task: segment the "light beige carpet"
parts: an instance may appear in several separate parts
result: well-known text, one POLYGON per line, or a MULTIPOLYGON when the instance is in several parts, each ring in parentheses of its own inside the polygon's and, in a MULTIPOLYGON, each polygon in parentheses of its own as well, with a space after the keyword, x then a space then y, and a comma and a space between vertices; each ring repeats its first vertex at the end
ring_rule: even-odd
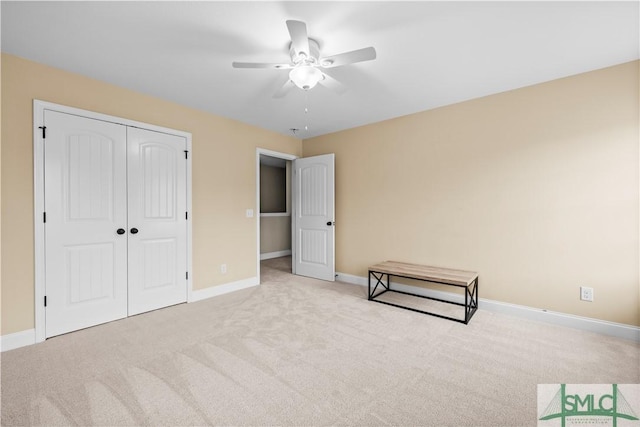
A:
POLYGON ((325 282, 289 275, 290 257, 263 262, 261 286, 195 303, 176 306, 50 339, 43 343, 2 353, 2 425, 307 425, 507 426, 536 425, 536 387, 538 383, 640 383, 640 346, 636 343, 479 310, 469 326, 367 301, 364 287, 325 282))

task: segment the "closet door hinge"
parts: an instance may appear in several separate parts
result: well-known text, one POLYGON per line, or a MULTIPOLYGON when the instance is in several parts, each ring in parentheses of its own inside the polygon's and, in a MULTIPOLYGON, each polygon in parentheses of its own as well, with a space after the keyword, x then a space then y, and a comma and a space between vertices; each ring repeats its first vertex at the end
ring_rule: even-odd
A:
POLYGON ((48 306, 47 305, 47 296, 44 296, 44 307, 48 306))
POLYGON ((185 159, 188 159, 188 150, 184 150, 185 155, 185 159))
POLYGON ((46 139, 46 126, 41 126, 38 128, 42 130, 42 138, 45 139, 46 139))
POLYGON ((186 275, 186 279, 187 281, 189 277, 188 276, 188 272, 186 272, 185 277, 186 275))
POLYGON ((185 212, 185 219, 188 220, 188 212, 185 212))
POLYGON ((46 223, 46 212, 43 212, 43 222, 46 223))

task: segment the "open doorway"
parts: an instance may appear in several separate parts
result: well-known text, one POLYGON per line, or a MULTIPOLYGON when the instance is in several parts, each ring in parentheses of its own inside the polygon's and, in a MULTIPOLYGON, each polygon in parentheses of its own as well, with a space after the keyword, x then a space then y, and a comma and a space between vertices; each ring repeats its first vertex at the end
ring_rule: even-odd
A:
MULTIPOLYGON (((274 204, 276 212, 265 212, 263 216, 257 215, 256 251, 257 257, 257 277, 261 279, 260 258, 269 259, 286 256, 290 250, 291 274, 309 277, 329 281, 335 281, 335 154, 331 153, 304 158, 297 158, 296 156, 257 148, 256 157, 256 207, 261 207, 261 190, 272 190, 261 185, 261 164, 272 162, 282 167, 281 159, 285 161, 284 182, 285 201, 280 200, 274 204), (263 245, 261 237, 265 235, 267 226, 268 217, 285 217, 279 220, 290 225, 289 242, 282 242, 290 247, 285 249, 263 245)), ((280 235, 279 239, 287 240, 280 235)))
MULTIPOLYGON (((290 177, 291 171, 291 161, 264 155, 260 155, 260 162, 260 257, 261 261, 289 256, 291 255, 291 181, 290 177)), ((292 270, 289 265, 289 272, 292 270)))
POLYGON ((292 222, 292 203, 291 184, 292 162, 296 156, 266 150, 258 149, 256 166, 257 186, 257 207, 259 212, 257 220, 258 229, 257 238, 257 247, 258 251, 257 262, 257 272, 261 282, 275 274, 292 273, 292 222))

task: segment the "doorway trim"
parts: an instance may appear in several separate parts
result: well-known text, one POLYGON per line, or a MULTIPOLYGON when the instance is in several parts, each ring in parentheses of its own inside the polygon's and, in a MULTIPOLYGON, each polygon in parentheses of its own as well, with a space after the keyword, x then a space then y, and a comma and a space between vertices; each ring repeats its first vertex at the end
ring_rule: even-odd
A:
MULTIPOLYGON (((261 241, 260 236, 260 188, 260 156, 263 155, 290 161, 297 160, 299 156, 283 153, 261 148, 256 148, 256 212, 255 216, 256 220, 256 272, 259 285, 260 283, 260 245, 261 241)), ((291 194, 291 213, 292 225, 293 227, 294 209, 294 201, 293 194, 291 194)), ((295 238, 292 232, 292 258, 295 254, 294 252, 295 248, 293 243, 295 238)), ((293 181, 293 172, 290 179, 293 181)))
POLYGON ((45 276, 45 233, 43 215, 45 204, 44 181, 44 140, 41 127, 44 126, 44 110, 49 110, 122 125, 183 137, 186 139, 188 155, 186 169, 186 185, 187 209, 189 216, 187 223, 187 265, 189 276, 187 283, 187 302, 191 302, 193 285, 192 244, 192 160, 193 156, 192 147, 192 137, 191 133, 172 129, 132 120, 34 99, 33 104, 33 144, 34 214, 34 315, 35 343, 42 342, 46 340, 46 332, 44 298, 46 289, 45 276))

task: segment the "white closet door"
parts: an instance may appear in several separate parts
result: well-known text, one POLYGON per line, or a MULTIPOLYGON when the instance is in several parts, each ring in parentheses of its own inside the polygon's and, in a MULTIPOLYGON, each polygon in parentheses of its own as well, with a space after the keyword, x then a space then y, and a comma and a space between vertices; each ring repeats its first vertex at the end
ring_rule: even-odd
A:
POLYGON ((335 238, 334 215, 335 197, 334 154, 327 154, 318 156, 303 158, 294 160, 295 240, 295 258, 294 262, 295 274, 330 281, 335 281, 335 238))
POLYGON ((129 211, 128 223, 129 253, 129 287, 128 314, 132 315, 187 301, 187 260, 186 187, 186 138, 135 128, 128 128, 128 189, 129 211))
POLYGON ((125 317, 127 313, 127 236, 124 232, 127 226, 126 173, 126 130, 124 126, 46 110, 44 116, 46 135, 44 146, 45 158, 45 205, 46 217, 45 228, 46 338, 125 317))

